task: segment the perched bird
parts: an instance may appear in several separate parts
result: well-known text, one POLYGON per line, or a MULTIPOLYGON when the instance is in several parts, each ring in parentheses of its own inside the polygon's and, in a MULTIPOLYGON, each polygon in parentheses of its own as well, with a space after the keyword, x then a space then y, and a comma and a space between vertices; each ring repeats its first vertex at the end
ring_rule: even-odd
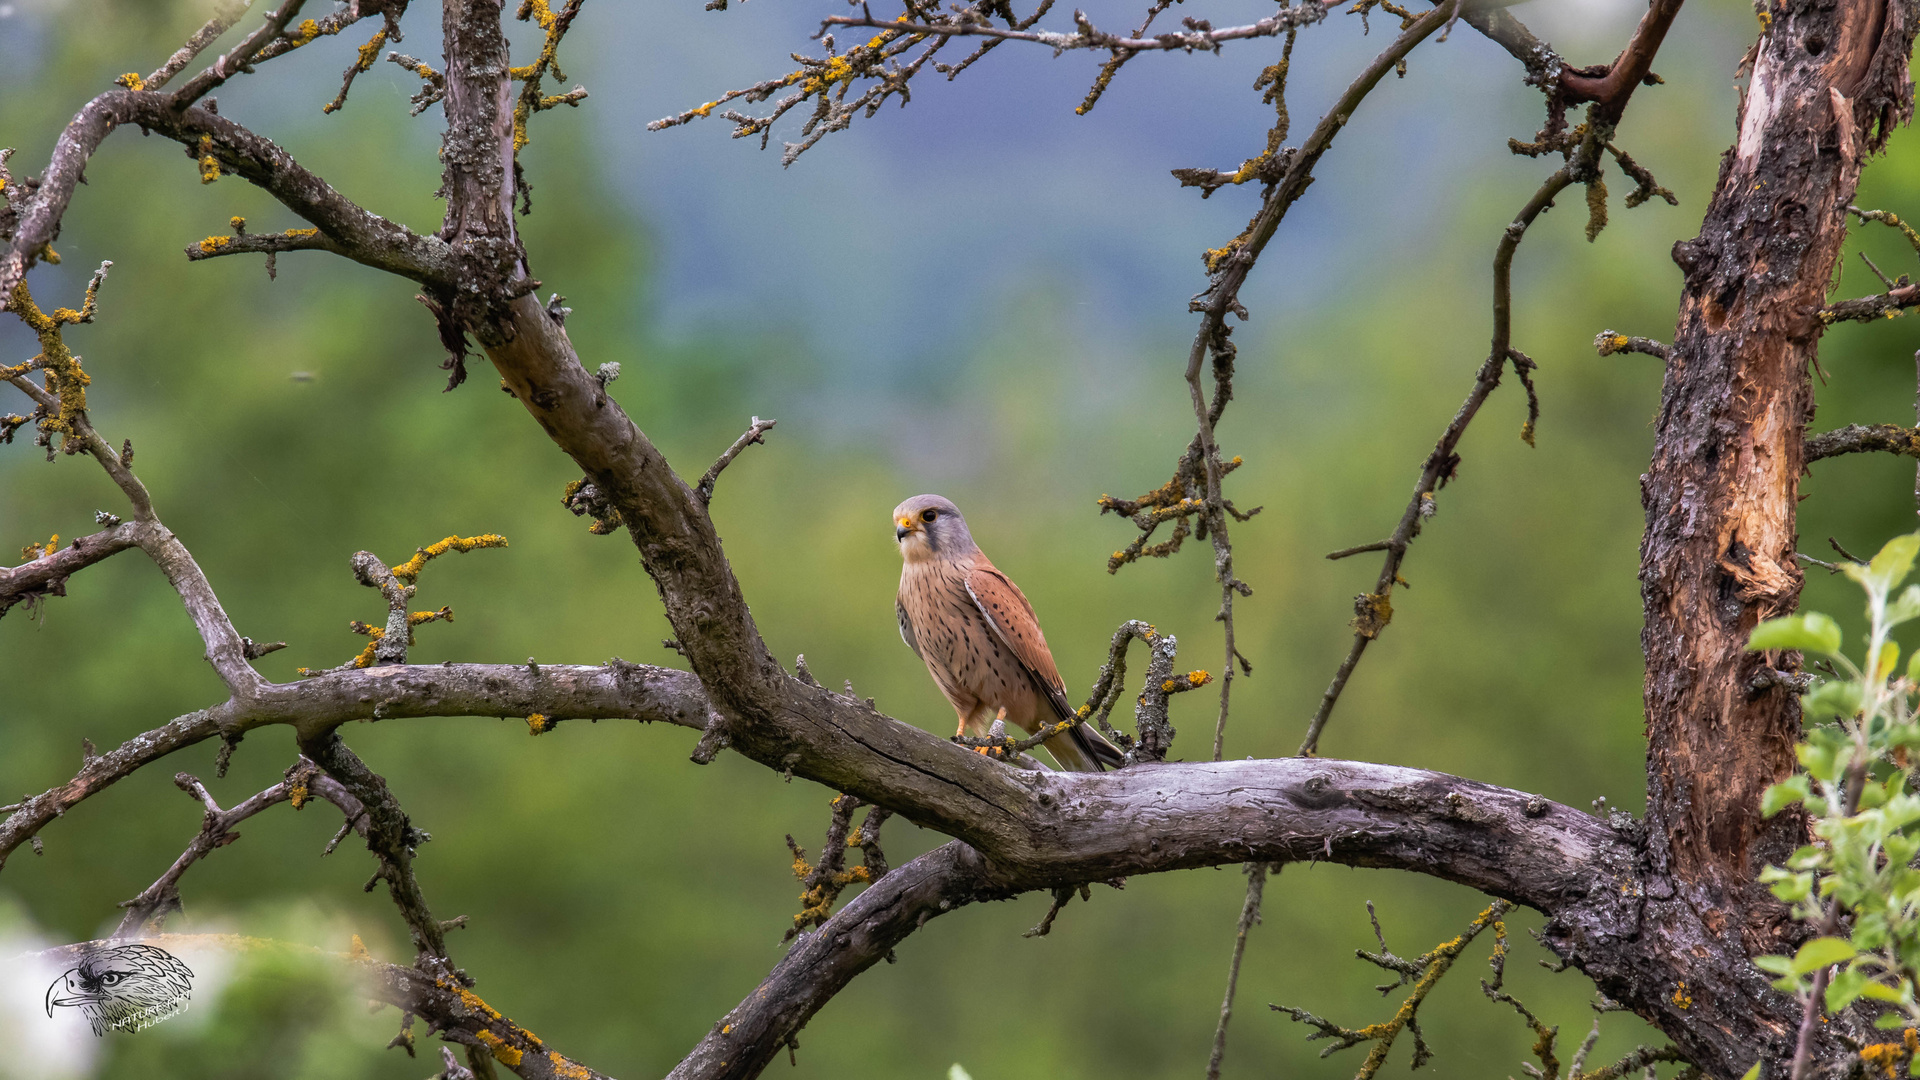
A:
POLYGON ((56 1006, 79 1007, 97 1037, 111 1030, 134 1033, 168 1018, 188 1008, 192 973, 178 958, 155 946, 131 944, 102 948, 85 954, 78 965, 59 976, 48 990, 46 1005, 50 1018, 56 1006))
MULTIPOLYGON (((1048 725, 1077 718, 1031 606, 1018 587, 991 562, 974 541, 959 510, 946 498, 926 493, 902 502, 894 511, 895 534, 904 562, 895 608, 903 641, 919 656, 959 716, 959 735, 981 737, 1004 709, 1004 719, 1032 735, 1048 725)), ((1065 770, 1093 772, 1124 762, 1120 750, 1082 722, 1043 744, 1065 770)))

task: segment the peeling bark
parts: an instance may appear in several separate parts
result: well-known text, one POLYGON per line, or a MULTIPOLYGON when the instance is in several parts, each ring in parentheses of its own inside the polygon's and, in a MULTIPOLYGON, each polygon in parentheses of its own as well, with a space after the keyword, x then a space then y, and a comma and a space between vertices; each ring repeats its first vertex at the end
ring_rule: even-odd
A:
MULTIPOLYGON (((1647 524, 1641 561, 1648 738, 1648 859, 1654 876, 1671 875, 1675 899, 1648 902, 1644 930, 1664 939, 1684 970, 1689 948, 1717 954, 1726 979, 1690 985, 1686 993, 1632 995, 1636 1010, 1669 1032, 1684 1031, 1716 1047, 1707 1071, 1737 1075, 1760 1047, 1789 1031, 1756 974, 1742 973, 1746 955, 1785 950, 1803 932, 1753 879, 1760 867, 1779 861, 1807 839, 1805 820, 1791 812, 1766 821, 1758 812, 1763 791, 1792 772, 1800 724, 1797 697, 1776 680, 1750 693, 1763 667, 1798 670, 1796 654, 1772 659, 1743 649, 1756 622, 1794 610, 1803 580, 1795 559, 1798 481, 1805 464, 1804 432, 1813 412, 1810 376, 1823 323, 1819 315, 1847 231, 1846 216, 1865 159, 1912 110, 1906 66, 1913 39, 1913 11, 1903 0, 1779 5, 1755 52, 1738 128, 1698 238, 1675 245, 1673 256, 1686 275, 1678 327, 1668 358, 1653 461, 1642 485, 1647 524)), ((1601 962, 1602 982, 1642 978, 1624 966, 1601 962)))

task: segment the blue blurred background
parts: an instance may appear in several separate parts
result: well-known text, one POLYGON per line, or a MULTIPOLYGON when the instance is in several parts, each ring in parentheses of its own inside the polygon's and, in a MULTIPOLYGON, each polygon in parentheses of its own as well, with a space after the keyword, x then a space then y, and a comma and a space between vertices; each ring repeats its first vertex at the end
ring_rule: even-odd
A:
MULTIPOLYGON (((655 134, 644 125, 787 70, 836 3, 623 4, 589 3, 561 54, 588 101, 534 119, 526 241, 537 276, 576 309, 568 328, 587 363, 622 362, 614 393, 684 473, 697 474, 757 414, 781 425, 724 477, 713 509, 760 626, 775 651, 941 735, 952 714, 893 629, 890 507, 920 490, 946 493, 1035 604, 1071 688, 1090 684, 1113 626, 1137 616, 1180 636, 1186 662, 1220 669, 1210 557, 1198 548, 1108 577, 1104 559, 1133 535, 1093 501, 1158 487, 1191 433, 1182 372, 1203 251, 1242 229, 1257 192, 1179 190, 1169 168, 1233 168, 1262 148, 1271 113, 1250 86, 1278 43, 1134 59, 1089 116, 1073 114, 1101 58, 1006 45, 950 84, 928 70, 904 111, 891 105, 780 168, 802 109, 762 153, 715 118, 655 134)), ((36 297, 72 306, 97 262, 114 260, 98 322, 67 335, 93 375, 90 410, 109 439, 131 438, 163 519, 191 546, 245 635, 290 643, 257 666, 278 681, 358 651, 345 623, 380 611, 346 569, 355 549, 395 559, 450 533, 503 532, 513 546, 437 562, 422 579, 421 607, 454 606, 459 621, 421 630, 417 661, 674 662, 653 589, 624 539, 593 537, 558 502, 576 472, 485 374, 445 395, 436 336, 407 284, 320 254, 282 256, 274 283, 254 258, 186 264, 180 250, 242 214, 256 232, 301 224, 237 178, 203 186, 178 145, 121 131, 91 165, 36 297)), ((1667 339, 1681 280, 1666 252, 1696 231, 1736 109, 1735 67, 1756 29, 1746 3, 1690 4, 1618 136, 1681 200, 1624 211, 1589 245, 1577 192, 1531 231, 1516 264, 1516 345, 1536 357, 1544 411, 1536 450, 1518 440, 1524 396, 1503 386, 1465 439, 1461 472, 1409 559, 1393 625, 1366 657, 1321 746, 1326 755, 1437 768, 1586 805, 1642 805, 1637 498, 1660 387, 1657 360, 1592 353, 1602 327, 1667 339)), ((1385 536, 1487 347, 1490 259, 1500 229, 1553 165, 1506 152, 1540 126, 1540 103, 1509 56, 1462 25, 1364 103, 1248 282, 1237 395, 1220 430, 1237 504, 1267 509, 1238 529, 1241 647, 1256 669, 1236 690, 1229 754, 1290 754, 1349 641, 1351 601, 1378 573, 1372 557, 1328 564, 1324 552, 1385 536)), ((530 744, 518 719, 390 722, 343 732, 433 836, 416 865, 437 915, 473 917, 451 946, 489 1001, 569 1054, 620 1077, 663 1073, 773 965, 796 896, 783 834, 817 850, 831 793, 729 755, 700 769, 687 731, 573 723, 530 744)), ((957 1060, 977 1079, 1198 1076, 1217 1012, 1243 877, 1226 869, 1141 878, 1066 909, 1049 937, 1023 940, 1045 897, 968 909, 930 924, 802 1031, 796 1076, 940 1077, 957 1060)), ((221 695, 163 578, 135 552, 86 571, 64 599, 0 620, 0 792, 37 792, 72 775, 83 735, 106 747, 221 695)), ((298 962, 240 960, 207 975, 189 1015, 130 1038, 50 1040, 35 985, 12 986, 0 1008, 1 1072, 25 1076, 416 1077, 434 1067, 381 1049, 398 1019, 298 962)), ((1346 1076, 1361 1050, 1325 1062, 1272 1001, 1359 1026, 1391 1014, 1352 949, 1375 947, 1363 903, 1374 899, 1393 949, 1412 956, 1459 932, 1484 898, 1410 875, 1298 865, 1273 882, 1248 954, 1225 1075, 1346 1076)), ((100 934, 191 838, 201 814, 169 781, 187 769, 230 804, 273 782, 292 759, 291 738, 271 728, 250 737, 217 783, 211 745, 187 750, 79 806, 0 875, 0 955, 100 934)), ((407 118, 414 79, 384 62, 359 79, 344 112, 324 117, 357 32, 310 45, 220 89, 221 112, 274 138, 351 198, 424 232, 438 228, 437 109, 407 118)), ((267 813, 188 877, 177 930, 241 931, 406 960, 405 935, 359 850, 316 857, 339 820, 325 805, 267 813)), ((40 170, 61 124, 121 71, 153 69, 205 15, 199 3, 16 0, 0 4, 0 134, 18 176, 40 170)), ((1867 549, 1914 525, 1910 461, 1822 462, 1805 485, 1802 550, 1867 549)), ((23 440, 0 451, 0 543, 82 535, 120 496, 87 460, 43 457, 23 440)), ((1905 320, 1829 333, 1817 426, 1905 420, 1912 408, 1914 331, 1905 320)), ((1441 1078, 1517 1073, 1533 1035, 1478 992, 1479 947, 1421 1010, 1441 1078)), ((1296 143, 1396 23, 1380 12, 1370 38, 1345 14, 1301 32, 1288 93, 1296 143)), ((1535 0, 1512 10, 1577 63, 1611 58, 1640 14, 1632 0, 1535 0)), ((1590 982, 1543 971, 1518 915, 1509 984, 1574 1046, 1592 1021, 1590 982)), ((1869 171, 1861 204, 1920 211, 1920 158, 1904 135, 1869 171)), ((1207 757, 1213 701, 1204 693, 1178 701, 1175 757, 1207 757)), ((1267 15, 1266 2, 1225 0, 1168 11, 1227 25, 1267 15)), ((1858 239, 1890 273, 1912 269, 1913 252, 1887 229, 1858 239)), ((438 58, 436 12, 419 4, 400 50, 438 58)), ((1594 1062, 1659 1035, 1614 1014, 1594 1062)), ((1815 573, 1806 603, 1854 619, 1857 598, 1815 573)), ((896 821, 887 840, 895 864, 942 839, 896 821)), ((1132 28, 1136 5, 1085 3, 1097 26, 1132 28)), ((32 337, 5 323, 0 360, 32 356, 32 337)), ((1843 294, 1877 288, 1850 254, 1843 294)))

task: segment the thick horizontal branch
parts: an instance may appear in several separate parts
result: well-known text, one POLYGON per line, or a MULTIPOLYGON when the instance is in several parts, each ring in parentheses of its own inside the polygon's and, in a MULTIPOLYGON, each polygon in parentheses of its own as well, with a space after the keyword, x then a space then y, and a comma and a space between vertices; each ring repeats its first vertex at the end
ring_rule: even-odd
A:
POLYGON ((1890 424, 1860 425, 1855 424, 1809 437, 1806 441, 1805 460, 1809 462, 1851 453, 1870 452, 1887 452, 1907 457, 1920 458, 1920 429, 1902 427, 1890 424))
MULTIPOLYGON (((827 702, 795 701, 794 723, 833 743, 829 758, 802 733, 786 744, 801 749, 792 771, 831 783, 860 774, 872 801, 968 840, 991 857, 1008 883, 1031 889, 1190 867, 1249 861, 1331 860, 1355 865, 1395 866, 1447 878, 1545 910, 1588 887, 1593 865, 1618 842, 1604 823, 1541 798, 1430 772, 1347 762, 1296 759, 1137 766, 1101 776, 1016 770, 866 708, 863 702, 807 686, 827 702)), ((146 762, 198 741, 274 723, 292 724, 310 741, 347 720, 415 716, 544 714, 553 720, 625 716, 703 729, 712 710, 689 673, 622 663, 596 667, 473 665, 398 666, 343 672, 297 683, 267 685, 245 708, 233 703, 182 718, 89 761, 75 780, 23 804, 0 828, 0 852, 12 850, 33 822, 43 822, 146 762)))
POLYGON ((599 667, 475 665, 391 666, 341 672, 287 684, 262 683, 254 695, 182 716, 85 762, 73 779, 13 806, 0 808, 0 862, 24 841, 56 817, 146 765, 176 751, 224 735, 231 737, 268 724, 290 724, 301 737, 317 737, 345 722, 421 716, 526 716, 538 711, 555 720, 621 718, 673 723, 699 730, 707 725, 710 706, 696 679, 686 672, 618 662, 599 667))
MULTIPOLYGON (((1146 813, 1098 795, 1057 805, 1079 804, 1129 834, 1136 853, 1149 862, 1182 845, 1181 808, 1208 797, 1181 780, 1207 775, 1206 788, 1246 798, 1240 813, 1225 808, 1219 842, 1241 828, 1293 861, 1326 861, 1433 871, 1438 861, 1459 867, 1492 867, 1481 841, 1517 840, 1516 861, 1547 874, 1522 886, 1556 907, 1570 906, 1613 885, 1612 873, 1633 863, 1630 846, 1593 817, 1538 798, 1413 770, 1352 763, 1284 759, 1135 768, 1097 779, 1140 778, 1162 805, 1146 813), (1407 858, 1424 845, 1436 862, 1407 858)), ((758 1075, 790 1037, 851 980, 884 958, 927 921, 971 903, 1057 887, 1053 874, 1018 870, 954 841, 887 873, 816 931, 803 935, 761 984, 719 1022, 670 1075, 670 1080, 743 1080, 758 1075)), ((1468 883, 1499 895, 1516 895, 1488 885, 1496 879, 1519 883, 1502 870, 1468 883)))
POLYGON ((7 295, 58 231, 64 213, 92 155, 114 129, 131 123, 186 145, 198 155, 262 188, 305 220, 322 230, 349 259, 423 283, 449 282, 456 274, 453 249, 435 237, 420 236, 357 205, 300 165, 281 146, 199 106, 175 112, 165 92, 121 90, 104 93, 88 103, 61 134, 43 179, 23 211, 0 268, 0 295, 7 295))

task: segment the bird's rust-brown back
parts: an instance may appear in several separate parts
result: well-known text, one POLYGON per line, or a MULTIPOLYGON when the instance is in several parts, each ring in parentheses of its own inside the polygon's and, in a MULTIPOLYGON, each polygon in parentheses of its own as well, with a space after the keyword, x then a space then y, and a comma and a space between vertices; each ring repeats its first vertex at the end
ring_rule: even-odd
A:
POLYGON ((1030 603, 1014 583, 983 557, 976 560, 966 580, 967 588, 981 613, 990 621, 994 630, 1020 664, 1048 691, 1064 691, 1063 682, 1030 603))

